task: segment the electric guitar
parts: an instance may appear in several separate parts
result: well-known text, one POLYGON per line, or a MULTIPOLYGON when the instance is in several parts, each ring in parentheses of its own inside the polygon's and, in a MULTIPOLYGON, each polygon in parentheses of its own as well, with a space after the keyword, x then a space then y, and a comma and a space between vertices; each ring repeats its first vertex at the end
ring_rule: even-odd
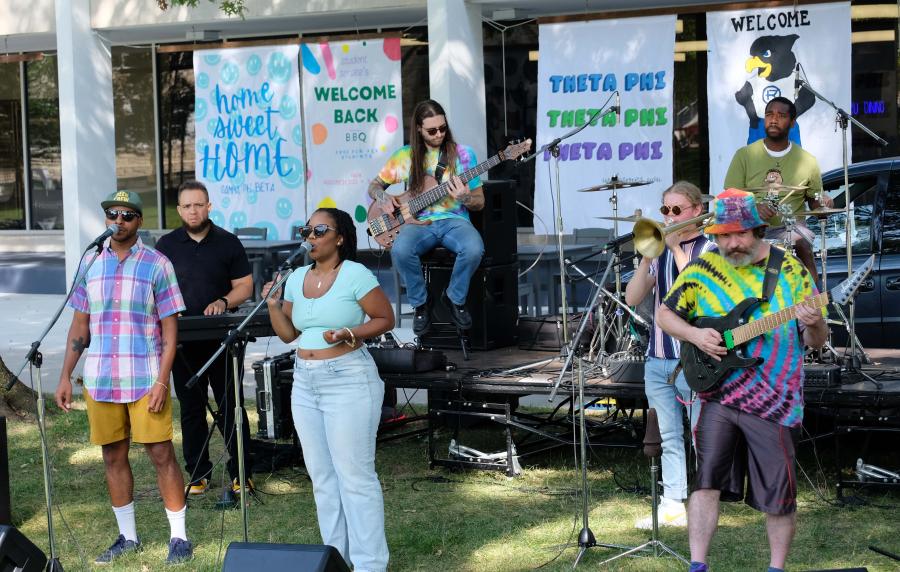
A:
MULTIPOLYGON (((368 232, 381 247, 389 250, 404 224, 430 224, 430 221, 420 221, 414 217, 424 209, 438 202, 448 196, 449 182, 440 183, 431 176, 426 176, 423 186, 427 190, 414 196, 408 191, 398 197, 401 203, 408 206, 411 219, 406 219, 399 208, 390 214, 385 214, 375 200, 369 208, 367 215, 368 232)), ((461 173, 459 177, 464 184, 486 172, 503 161, 516 159, 529 150, 532 142, 529 138, 522 142, 510 144, 507 148, 472 168, 461 173)))
MULTIPOLYGON (((748 322, 748 317, 758 305, 765 301, 761 298, 750 297, 742 301, 724 317, 699 317, 692 320, 692 325, 699 328, 712 328, 721 333, 728 353, 718 361, 692 344, 681 342, 680 360, 686 380, 691 389, 698 392, 708 392, 720 384, 734 369, 754 367, 759 365, 765 360, 761 357, 744 356, 743 347, 747 342, 797 318, 795 305, 748 322)), ((830 290, 808 298, 804 302, 818 309, 826 306, 831 301, 843 305, 853 296, 875 264, 873 254, 852 275, 830 290)))

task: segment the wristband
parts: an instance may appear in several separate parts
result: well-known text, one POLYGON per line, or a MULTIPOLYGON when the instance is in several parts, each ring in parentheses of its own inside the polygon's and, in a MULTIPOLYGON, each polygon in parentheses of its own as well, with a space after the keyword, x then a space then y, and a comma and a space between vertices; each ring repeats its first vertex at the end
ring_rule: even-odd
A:
POLYGON ((227 311, 229 307, 229 303, 226 297, 219 297, 216 301, 220 300, 224 302, 225 304, 225 310, 227 311))

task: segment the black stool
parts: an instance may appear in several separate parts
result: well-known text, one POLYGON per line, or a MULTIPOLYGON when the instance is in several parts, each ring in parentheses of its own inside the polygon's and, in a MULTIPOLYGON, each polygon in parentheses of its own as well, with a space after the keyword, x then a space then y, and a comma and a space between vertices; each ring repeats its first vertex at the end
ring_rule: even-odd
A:
MULTIPOLYGON (((430 303, 432 322, 428 333, 423 337, 430 341, 438 341, 457 340, 462 351, 465 360, 469 359, 468 352, 470 348, 469 340, 465 330, 458 328, 450 318, 450 309, 445 307, 441 297, 448 284, 437 284, 433 279, 433 269, 438 268, 452 267, 455 262, 456 255, 452 251, 440 246, 420 257, 430 303)), ((425 340, 419 339, 417 343, 421 346, 425 340)))

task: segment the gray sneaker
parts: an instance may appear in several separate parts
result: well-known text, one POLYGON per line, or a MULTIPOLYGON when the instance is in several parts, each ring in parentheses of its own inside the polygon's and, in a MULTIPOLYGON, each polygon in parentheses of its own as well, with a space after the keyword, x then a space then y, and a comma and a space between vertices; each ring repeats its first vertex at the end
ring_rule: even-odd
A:
POLYGON ((182 563, 192 559, 193 555, 193 550, 192 543, 188 540, 177 538, 172 538, 169 543, 169 552, 165 563, 170 565, 182 563))
POLYGON ((110 563, 115 559, 121 555, 139 550, 141 545, 139 540, 136 541, 126 540, 124 536, 120 534, 111 546, 99 556, 95 560, 95 564, 101 565, 110 563))

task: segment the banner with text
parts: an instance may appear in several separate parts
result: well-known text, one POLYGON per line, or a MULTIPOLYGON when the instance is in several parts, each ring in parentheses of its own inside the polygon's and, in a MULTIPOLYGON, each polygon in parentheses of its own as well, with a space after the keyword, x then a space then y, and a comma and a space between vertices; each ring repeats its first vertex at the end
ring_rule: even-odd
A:
MULTIPOLYGON (((659 208, 661 192, 672 183, 672 116, 675 28, 676 16, 665 16, 539 25, 539 38, 537 148, 588 122, 586 129, 560 143, 559 178, 564 231, 570 233, 576 228, 600 227, 613 228, 612 222, 594 218, 613 214, 610 192, 579 193, 579 189, 598 185, 616 177, 621 180, 650 180, 651 185, 617 191, 619 216, 629 216, 639 207, 646 214, 659 208), (595 116, 599 109, 616 103, 615 91, 620 93, 621 115, 607 114, 595 116)), ((535 211, 553 233, 554 205, 550 185, 556 186, 552 154, 547 150, 536 157, 535 211)), ((626 232, 631 225, 619 223, 619 233, 626 232)))
POLYGON ((209 219, 226 230, 250 226, 266 228, 268 240, 290 239, 290 226, 304 222, 304 168, 302 160, 302 131, 299 94, 298 45, 194 51, 195 90, 196 178, 207 186, 213 208, 209 219))
POLYGON ((400 37, 302 44, 304 113, 307 135, 308 186, 307 205, 309 215, 319 207, 337 207, 350 213, 357 224, 360 249, 370 247, 365 230, 366 212, 370 202, 366 189, 392 153, 403 144, 400 37))
POLYGON ((822 172, 842 165, 842 144, 840 134, 834 130, 835 111, 806 90, 795 93, 795 72, 798 62, 811 87, 843 109, 849 110, 851 101, 851 33, 850 3, 808 4, 765 9, 713 12, 707 13, 709 138, 711 194, 722 190, 726 173, 734 153, 741 147, 765 137, 764 113, 766 104, 774 97, 782 96, 795 102, 798 112, 797 122, 789 137, 817 158, 822 172))

